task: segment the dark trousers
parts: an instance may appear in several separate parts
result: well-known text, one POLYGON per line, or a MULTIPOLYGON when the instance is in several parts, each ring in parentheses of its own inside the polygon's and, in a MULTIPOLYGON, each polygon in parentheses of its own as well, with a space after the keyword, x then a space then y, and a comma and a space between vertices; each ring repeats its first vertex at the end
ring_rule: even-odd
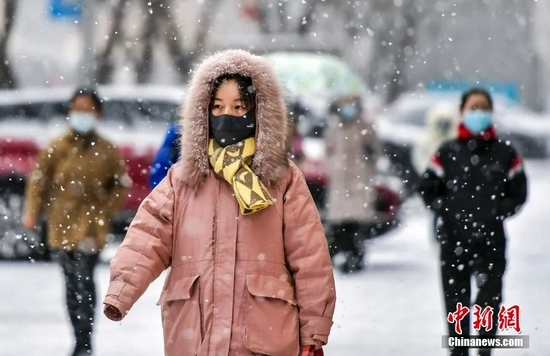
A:
POLYGON ((432 217, 432 237, 435 242, 439 241, 438 234, 437 229, 438 231, 439 220, 440 220, 438 215, 437 214, 433 214, 432 217))
POLYGON ((68 313, 74 332, 76 343, 75 350, 73 355, 90 354, 92 349, 91 341, 94 323, 96 300, 96 288, 94 280, 94 273, 95 267, 98 261, 98 254, 87 254, 79 252, 58 251, 54 254, 62 268, 65 280, 66 302, 68 313))
MULTIPOLYGON (((487 306, 493 307, 493 327, 489 332, 482 326, 478 334, 482 336, 495 336, 498 328, 498 314, 502 299, 503 277, 506 268, 505 247, 504 237, 497 243, 493 242, 489 243, 484 233, 478 237, 474 237, 466 243, 458 244, 449 240, 442 240, 440 256, 441 266, 441 279, 447 316, 457 311, 457 303, 462 303, 463 307, 469 308, 469 312, 460 323, 462 331, 461 336, 466 337, 470 335, 470 327, 472 326, 474 310, 471 301, 471 279, 474 278, 478 288, 478 292, 475 298, 475 303, 483 309, 487 306)), ((450 351, 452 356, 468 356, 468 348, 459 348, 450 351)), ((455 323, 448 323, 448 336, 459 336, 455 330, 455 323)), ((481 349, 479 355, 491 355, 491 349, 481 349)))
POLYGON ((340 252, 345 253, 347 262, 344 268, 349 272, 353 270, 357 270, 363 268, 364 247, 365 241, 369 239, 370 235, 370 227, 364 224, 357 222, 350 221, 348 222, 337 223, 331 225, 332 242, 329 246, 330 255, 333 257, 340 252))

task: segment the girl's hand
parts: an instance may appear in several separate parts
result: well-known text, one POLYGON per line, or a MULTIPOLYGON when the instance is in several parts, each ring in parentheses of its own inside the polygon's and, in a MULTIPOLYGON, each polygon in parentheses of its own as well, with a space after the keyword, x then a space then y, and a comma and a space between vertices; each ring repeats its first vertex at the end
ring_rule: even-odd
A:
POLYGON ((122 314, 119 310, 119 309, 114 306, 109 304, 105 304, 104 311, 105 316, 111 320, 115 321, 119 321, 122 320, 122 314))
POLYGON ((306 345, 308 346, 304 346, 302 351, 301 356, 325 356, 321 347, 316 348, 318 347, 311 345, 306 345))
POLYGON ((36 224, 37 224, 36 220, 27 214, 25 214, 22 219, 22 223, 23 227, 27 230, 33 230, 36 228, 36 224))

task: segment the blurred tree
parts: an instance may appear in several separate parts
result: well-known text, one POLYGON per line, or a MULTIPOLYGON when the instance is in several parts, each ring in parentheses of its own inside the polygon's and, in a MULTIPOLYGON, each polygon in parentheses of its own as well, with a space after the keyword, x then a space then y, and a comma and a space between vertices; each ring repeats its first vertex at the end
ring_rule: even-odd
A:
POLYGON ((415 51, 416 41, 419 23, 422 19, 423 14, 420 6, 415 3, 419 2, 415 0, 404 0, 395 23, 396 30, 394 34, 394 49, 392 57, 394 64, 394 68, 389 77, 389 81, 387 91, 387 101, 390 102, 396 99, 400 93, 408 87, 406 75, 407 71, 407 64, 411 61, 407 57, 412 55, 415 51))
POLYGON ((298 32, 300 35, 304 35, 308 33, 310 28, 313 23, 313 18, 315 13, 315 9, 318 4, 321 0, 310 0, 308 1, 302 2, 306 5, 301 16, 299 18, 298 32))
POLYGON ((178 71, 182 79, 186 79, 193 63, 206 45, 207 36, 211 29, 213 19, 216 14, 220 4, 221 0, 204 0, 201 8, 194 39, 191 43, 191 46, 185 46, 184 40, 190 36, 184 36, 173 12, 174 6, 164 0, 144 0, 148 8, 147 16, 141 39, 143 43, 141 54, 138 56, 137 69, 137 73, 138 83, 145 83, 150 81, 153 67, 153 51, 158 45, 160 41, 166 41, 167 46, 170 57, 174 66, 178 71))
POLYGON ((299 16, 293 16, 294 13, 289 0, 277 0, 275 5, 272 1, 256 0, 255 11, 251 9, 251 5, 246 7, 245 11, 257 14, 257 19, 261 32, 265 34, 276 33, 283 33, 294 32, 304 36, 308 33, 313 22, 316 6, 321 2, 328 2, 325 0, 301 0, 301 7, 299 16))
POLYGON ((374 46, 373 58, 371 65, 369 82, 380 92, 384 93, 387 102, 393 101, 401 92, 409 87, 406 76, 407 67, 416 51, 415 47, 420 24, 425 19, 424 0, 397 0, 393 1, 379 0, 370 0, 371 4, 369 12, 365 18, 367 28, 373 30, 374 46))
MULTIPOLYGON (((123 0, 111 0, 110 4, 111 8, 110 12, 111 16, 110 27, 103 49, 96 59, 96 78, 98 83, 108 83, 112 81, 115 68, 115 52, 118 47, 124 48, 125 56, 136 65, 136 82, 141 83, 147 83, 151 81, 154 67, 154 52, 159 49, 160 45, 164 42, 173 65, 184 81, 187 77, 192 65, 206 44, 208 34, 212 26, 212 21, 222 0, 203 0, 197 22, 197 27, 194 32, 194 37, 185 36, 175 13, 175 0, 141 0, 137 1, 123 0), (143 17, 137 38, 128 38, 127 29, 124 22, 130 6, 139 6, 143 17), (184 43, 184 39, 189 40, 189 43, 184 43)), ((132 18, 132 26, 136 26, 136 21, 132 18)))
POLYGON ((96 58, 96 64, 95 66, 96 70, 95 77, 97 83, 102 84, 109 83, 112 79, 115 66, 114 52, 115 46, 121 43, 122 35, 122 26, 123 22, 124 8, 129 5, 129 0, 116 0, 111 2, 111 19, 109 22, 111 25, 106 42, 103 49, 96 58))
POLYGON ((4 18, 2 31, 0 35, 0 88, 13 88, 17 87, 17 82, 8 59, 8 54, 7 52, 10 35, 11 35, 17 7, 17 0, 4 0, 4 7, 3 12, 4 18))
MULTIPOLYGON (((338 37, 341 53, 348 48, 353 48, 353 44, 366 37, 371 39, 373 52, 363 58, 371 62, 362 68, 368 68, 369 85, 376 91, 384 95, 387 101, 392 101, 404 90, 411 87, 407 81, 407 68, 416 55, 416 41, 419 28, 432 4, 424 0, 350 0, 346 1, 336 0, 304 0, 293 2, 289 0, 255 0, 255 8, 251 5, 253 0, 249 0, 244 10, 249 17, 255 17, 262 33, 271 35, 289 33, 305 36, 313 31, 318 32, 319 25, 326 27, 325 32, 340 26, 347 32, 347 38, 338 37)), ((324 39, 330 38, 329 34, 324 39)))

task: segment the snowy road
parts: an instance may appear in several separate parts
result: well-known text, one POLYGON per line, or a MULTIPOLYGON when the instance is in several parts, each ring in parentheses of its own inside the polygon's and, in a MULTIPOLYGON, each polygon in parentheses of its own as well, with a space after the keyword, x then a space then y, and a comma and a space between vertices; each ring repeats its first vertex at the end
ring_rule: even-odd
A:
MULTIPOLYGON (((438 270, 437 253, 427 236, 429 227, 426 213, 413 201, 402 228, 398 231, 372 244, 368 258, 368 270, 359 275, 351 276, 336 275, 338 300, 334 326, 329 345, 325 349, 326 356, 345 356, 446 355, 441 346, 441 337, 445 329, 438 270)), ((495 356, 514 355, 550 356, 550 350, 550 218, 550 181, 548 177, 550 161, 528 162, 527 173, 531 183, 529 201, 521 215, 508 222, 509 243, 508 254, 509 267, 505 279, 504 305, 518 304, 522 307, 521 320, 523 335, 530 335, 530 348, 525 350, 496 350, 495 356)), ((71 342, 69 325, 63 307, 61 274, 55 265, 1 263, 0 271, 0 356, 68 356, 71 342)), ((162 278, 154 283, 122 323, 114 323, 101 316, 97 322, 96 356, 151 356, 163 354, 159 310, 155 305, 162 283, 162 278)), ((108 267, 103 265, 98 269, 97 280, 100 285, 100 296, 105 292, 108 280, 108 267)))

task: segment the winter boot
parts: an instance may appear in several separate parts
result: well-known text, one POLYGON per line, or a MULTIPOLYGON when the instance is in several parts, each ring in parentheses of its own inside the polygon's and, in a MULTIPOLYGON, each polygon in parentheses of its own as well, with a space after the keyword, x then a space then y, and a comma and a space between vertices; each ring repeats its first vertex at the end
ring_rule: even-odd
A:
POLYGON ((345 263, 340 266, 341 269, 343 273, 353 273, 358 272, 364 269, 365 265, 361 257, 349 254, 346 256, 346 260, 345 263))
POLYGON ((90 334, 87 334, 83 335, 79 335, 77 338, 75 348, 71 356, 88 356, 92 355, 92 351, 91 338, 90 334))
POLYGON ((78 352, 76 350, 73 352, 77 352, 76 353, 73 353, 72 356, 88 356, 92 355, 92 354, 91 350, 83 350, 78 352))
POLYGON ((92 352, 91 347, 85 346, 81 346, 77 345, 74 350, 71 356, 88 356, 92 355, 92 352))
POLYGON ((459 348, 455 348, 455 349, 451 351, 450 356, 469 356, 469 350, 470 349, 461 347, 459 348))

